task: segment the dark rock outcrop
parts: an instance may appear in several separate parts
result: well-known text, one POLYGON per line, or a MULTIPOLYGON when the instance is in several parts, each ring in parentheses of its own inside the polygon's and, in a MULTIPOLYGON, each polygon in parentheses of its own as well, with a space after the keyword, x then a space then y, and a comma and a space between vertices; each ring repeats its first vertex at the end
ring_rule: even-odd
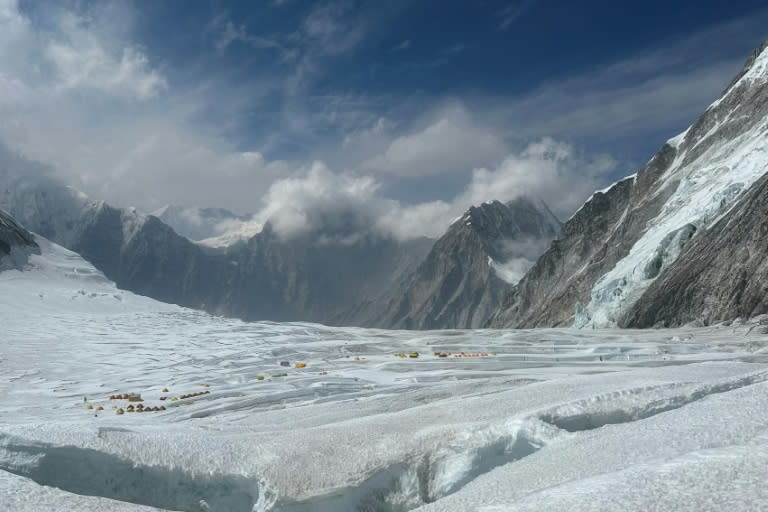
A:
POLYGON ((0 209, 0 271, 12 268, 21 269, 27 263, 29 255, 35 253, 39 254, 40 250, 32 234, 22 227, 8 214, 0 209))

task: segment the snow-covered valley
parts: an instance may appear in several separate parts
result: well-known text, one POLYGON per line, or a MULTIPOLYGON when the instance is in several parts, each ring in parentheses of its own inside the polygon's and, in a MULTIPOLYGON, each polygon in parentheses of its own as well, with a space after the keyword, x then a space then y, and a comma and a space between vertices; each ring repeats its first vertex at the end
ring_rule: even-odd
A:
POLYGON ((31 255, 29 269, 0 273, 0 509, 18 511, 100 510, 262 511, 679 510, 759 510, 768 507, 764 481, 768 473, 768 336, 759 320, 707 328, 668 330, 385 331, 303 324, 244 323, 163 304, 120 290, 75 254, 39 238, 42 255, 31 255), (109 397, 139 393, 142 403, 109 397))

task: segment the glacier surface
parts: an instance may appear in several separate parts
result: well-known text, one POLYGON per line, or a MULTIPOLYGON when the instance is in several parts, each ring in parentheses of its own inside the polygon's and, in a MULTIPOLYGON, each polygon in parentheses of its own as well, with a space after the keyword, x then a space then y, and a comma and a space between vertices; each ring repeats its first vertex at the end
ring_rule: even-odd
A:
POLYGON ((42 254, 32 256, 28 270, 0 272, 0 510, 38 512, 55 510, 259 512, 613 510, 768 510, 768 469, 768 336, 758 321, 696 329, 639 331, 558 329, 509 331, 491 330, 409 332, 327 327, 313 324, 243 323, 163 304, 119 290, 79 256, 39 238, 42 254), (166 410, 116 414, 137 403, 111 396, 140 393, 145 408, 166 410))

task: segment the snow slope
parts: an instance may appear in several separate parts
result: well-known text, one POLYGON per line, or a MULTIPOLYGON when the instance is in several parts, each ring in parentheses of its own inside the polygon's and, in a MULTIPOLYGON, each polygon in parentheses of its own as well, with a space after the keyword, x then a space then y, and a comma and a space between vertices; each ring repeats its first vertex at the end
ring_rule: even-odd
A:
POLYGON ((73 253, 38 238, 42 254, 32 257, 29 270, 0 272, 0 446, 0 510, 169 510, 222 512, 556 510, 758 510, 768 507, 764 486, 768 433, 768 338, 760 324, 742 324, 704 329, 594 332, 571 330, 407 332, 325 327, 311 324, 244 323, 169 306, 119 290, 73 253), (166 407, 165 411, 116 414, 130 403, 108 397, 131 392, 142 394, 144 407, 166 407))

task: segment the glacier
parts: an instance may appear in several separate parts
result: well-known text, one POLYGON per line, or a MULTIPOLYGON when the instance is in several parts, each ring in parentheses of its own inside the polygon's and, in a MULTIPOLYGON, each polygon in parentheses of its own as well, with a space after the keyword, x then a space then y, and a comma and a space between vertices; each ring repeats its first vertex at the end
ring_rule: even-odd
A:
POLYGON ((41 254, 31 255, 27 269, 0 272, 0 474, 1 510, 37 512, 53 510, 258 512, 594 510, 752 510, 768 507, 764 483, 768 445, 768 336, 760 319, 705 328, 649 331, 552 329, 534 330, 393 331, 330 327, 305 323, 241 322, 165 304, 121 290, 79 256, 37 236, 41 254), (130 403, 112 396, 139 393, 146 408, 166 410, 117 414, 130 403))

